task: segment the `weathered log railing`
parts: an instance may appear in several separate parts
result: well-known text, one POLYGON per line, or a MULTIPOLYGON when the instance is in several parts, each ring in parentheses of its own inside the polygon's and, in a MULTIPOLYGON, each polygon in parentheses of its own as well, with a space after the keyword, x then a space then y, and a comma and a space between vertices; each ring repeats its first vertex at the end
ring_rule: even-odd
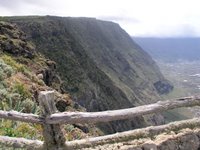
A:
POLYGON ((0 118, 8 119, 18 121, 41 124, 43 126, 43 130, 44 142, 37 140, 30 140, 22 138, 16 138, 10 137, 0 136, 0 144, 3 144, 7 146, 12 146, 16 148, 39 149, 53 150, 60 149, 76 149, 86 147, 113 142, 113 141, 117 142, 122 141, 128 138, 133 139, 150 135, 162 133, 167 129, 172 130, 177 130, 177 128, 181 129, 185 128, 189 126, 196 127, 200 127, 200 119, 196 118, 184 121, 175 122, 165 125, 143 128, 145 129, 135 129, 137 130, 123 132, 110 135, 103 136, 72 141, 66 143, 64 135, 61 128, 61 124, 65 124, 66 123, 70 124, 79 123, 90 123, 107 122, 117 120, 126 119, 130 119, 137 116, 148 115, 146 114, 161 112, 163 111, 180 107, 190 107, 200 105, 200 96, 185 97, 183 98, 173 100, 161 101, 157 102, 157 103, 130 108, 125 109, 108 111, 98 112, 71 112, 57 113, 57 110, 54 104, 54 91, 44 91, 39 93, 39 99, 40 105, 42 112, 42 116, 31 114, 21 113, 14 111, 0 111, 0 118))

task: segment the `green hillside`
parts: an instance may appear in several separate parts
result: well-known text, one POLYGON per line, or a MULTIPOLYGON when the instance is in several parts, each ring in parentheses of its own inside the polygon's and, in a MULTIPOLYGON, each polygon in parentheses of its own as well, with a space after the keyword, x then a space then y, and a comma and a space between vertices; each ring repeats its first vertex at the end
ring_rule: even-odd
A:
MULTIPOLYGON (((8 111, 13 110, 20 112, 27 113, 40 114, 39 104, 38 99, 38 92, 46 90, 53 90, 57 89, 57 93, 55 90, 55 101, 58 111, 85 111, 85 109, 73 101, 70 95, 66 93, 62 94, 58 92, 60 88, 60 83, 56 80, 60 77, 55 71, 56 63, 46 58, 36 51, 34 44, 27 41, 27 38, 24 32, 21 31, 16 25, 5 22, 0 21, 0 110, 8 111)), ((0 128, 0 135, 8 136, 13 137, 24 137, 30 139, 42 139, 42 126, 35 124, 27 123, 11 121, 12 120, 1 119, 0 128)), ((63 126, 64 128, 66 139, 69 140, 77 139, 91 135, 97 135, 101 134, 101 131, 92 125, 86 125, 80 126, 73 124, 75 125, 67 125, 63 126)), ((1 150, 1 144, 0 147, 1 150)))
MULTIPOLYGON (((56 71, 59 75, 61 80, 60 87, 56 89, 62 93, 69 93, 74 101, 87 109, 87 111, 99 111, 132 107, 143 104, 152 103, 160 99, 160 94, 164 94, 169 92, 174 88, 163 77, 155 63, 148 54, 141 49, 138 45, 134 43, 129 35, 117 24, 110 22, 102 21, 90 18, 68 18, 45 16, 47 17, 13 17, 1 18, 1 20, 7 21, 16 24, 27 36, 28 41, 32 43, 36 46, 36 51, 41 53, 46 57, 56 62, 57 66, 56 71)), ((106 133, 110 133, 118 131, 127 130, 145 125, 143 118, 136 118, 131 121, 118 121, 104 125, 99 125, 106 133)), ((55 85, 59 80, 57 77, 53 85, 55 85)), ((52 82, 46 82, 47 85, 51 86, 52 82)))

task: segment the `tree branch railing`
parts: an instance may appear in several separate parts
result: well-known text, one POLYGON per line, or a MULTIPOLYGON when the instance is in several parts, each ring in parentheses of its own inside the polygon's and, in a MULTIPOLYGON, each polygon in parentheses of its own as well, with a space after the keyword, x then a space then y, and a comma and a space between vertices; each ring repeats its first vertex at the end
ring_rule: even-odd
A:
POLYGON ((44 118, 43 118, 38 115, 32 114, 22 113, 15 111, 11 110, 13 111, 4 111, 0 110, 0 118, 7 119, 11 120, 24 122, 31 123, 43 124, 44 122, 44 118))
MULTIPOLYGON (((180 121, 173 122, 165 125, 156 126, 152 126, 145 128, 138 129, 117 133, 103 136, 87 138, 85 139, 70 141, 65 142, 65 147, 66 147, 71 150, 75 149, 79 149, 83 148, 92 147, 99 145, 107 144, 115 142, 122 142, 127 140, 127 138, 130 140, 134 140, 140 138, 145 138, 152 137, 165 132, 168 131, 176 131, 187 128, 193 129, 197 127, 200 127, 200 118, 194 118, 192 119, 191 119, 180 121)), ((43 150, 43 146, 44 142, 43 141, 35 140, 30 140, 23 138, 19 138, 3 136, 0 136, 0 144, 3 144, 7 146, 12 146, 16 148, 36 149, 43 150)))
POLYGON ((153 113, 161 112, 172 109, 182 107, 190 107, 200 105, 200 97, 198 96, 194 96, 190 97, 180 98, 179 99, 163 101, 158 101, 157 103, 146 105, 136 107, 132 108, 123 109, 107 111, 97 112, 70 112, 56 113, 51 115, 46 118, 46 122, 50 124, 54 124, 63 123, 61 124, 67 123, 71 124, 78 123, 91 123, 106 122, 118 120, 129 119, 139 116, 145 115, 153 113))
POLYGON ((93 147, 99 145, 107 144, 112 143, 116 143, 125 141, 130 140, 128 141, 135 140, 141 138, 147 138, 155 136, 163 133, 167 131, 169 132, 174 131, 176 132, 186 128, 193 129, 197 127, 200 127, 200 119, 198 118, 195 118, 191 119, 180 121, 173 122, 165 125, 153 126, 148 127, 144 128, 127 131, 122 132, 108 135, 96 137, 89 138, 78 140, 70 141, 65 143, 67 147, 71 150, 72 149, 80 149, 89 147, 93 147))
MULTIPOLYGON (((129 119, 133 118, 137 116, 147 115, 147 114, 160 112, 172 109, 181 107, 185 107, 200 106, 200 96, 194 96, 181 98, 172 100, 162 101, 158 101, 157 103, 130 108, 124 109, 114 110, 98 112, 68 112, 58 113, 54 103, 54 91, 44 91, 39 93, 39 101, 42 112, 41 116, 33 114, 29 114, 12 111, 4 111, 0 110, 0 118, 31 123, 36 123, 42 125, 43 129, 44 142, 36 140, 31 140, 20 138, 14 138, 10 137, 0 136, 0 143, 9 146, 24 148, 23 147, 29 148, 34 147, 37 149, 45 149, 52 150, 61 148, 64 149, 68 149, 76 147, 85 147, 89 145, 93 145, 104 142, 109 142, 113 140, 119 139, 123 140, 123 137, 129 136, 129 138, 134 137, 140 133, 152 130, 157 131, 156 134, 164 130, 164 128, 174 127, 173 123, 165 125, 152 127, 148 127, 144 129, 138 129, 131 131, 124 132, 115 134, 91 138, 84 140, 79 140, 70 142, 66 142, 64 135, 61 128, 61 124, 87 123, 91 123, 106 122, 117 120, 129 119)), ((185 127, 191 123, 193 126, 200 127, 200 119, 192 119, 188 121, 183 121, 177 124, 182 127, 185 127)))

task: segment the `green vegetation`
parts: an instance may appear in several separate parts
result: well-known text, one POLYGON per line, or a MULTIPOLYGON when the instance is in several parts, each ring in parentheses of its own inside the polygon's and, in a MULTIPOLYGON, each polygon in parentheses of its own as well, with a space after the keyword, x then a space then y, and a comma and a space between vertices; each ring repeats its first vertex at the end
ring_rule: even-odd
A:
MULTIPOLYGON (((16 25, 10 24, 6 22, 0 22, 0 29, 2 29, 0 35, 0 110, 10 111, 13 110, 20 112, 26 113, 41 114, 38 105, 38 92, 44 90, 52 90, 53 86, 57 88, 55 90, 61 91, 60 87, 61 81, 60 77, 55 73, 56 66, 55 62, 45 58, 45 57, 38 53, 34 53, 34 48, 32 43, 27 41, 24 33, 19 30, 16 25)), ((0 119, 0 135, 15 137, 22 137, 30 139, 36 139, 43 140, 42 133, 42 126, 35 124, 31 124, 2 119, 0 119)), ((84 111, 85 110, 76 103, 72 103, 72 101, 69 94, 61 94, 56 91, 56 105, 58 108, 62 107, 62 110, 69 110, 73 111, 78 110, 84 111)), ((65 129, 66 137, 69 140, 78 139, 86 136, 86 134, 80 129, 71 125, 73 130, 67 129, 68 124, 65 129)), ((0 144, 0 148, 7 149, 9 148, 3 148, 0 144)), ((96 129, 95 127, 92 128, 96 129)))
POLYGON ((7 87, 7 83, 6 85, 5 79, 9 78, 14 72, 14 71, 11 66, 10 66, 6 64, 5 64, 3 60, 0 60, 0 97, 1 101, 0 105, 0 109, 6 110, 7 109, 11 109, 8 107, 12 106, 12 97, 16 95, 12 94, 11 93, 10 95, 9 90, 7 87))
MULTIPOLYGON (((13 87, 9 87, 8 83, 6 83, 6 80, 10 78, 16 71, 13 71, 17 68, 23 68, 21 64, 15 63, 14 62, 12 59, 9 59, 9 64, 6 64, 1 58, 0 61, 0 94, 1 102, 0 109, 5 110, 13 110, 22 111, 23 109, 23 101, 26 101, 26 109, 33 109, 34 103, 33 105, 29 99, 31 99, 31 95, 32 95, 25 86, 25 85, 19 82, 13 81, 13 87), (30 108, 27 108, 28 105, 30 105, 30 108), (11 65, 13 66, 10 66, 11 65), (30 103, 27 103, 28 102, 30 103)), ((17 71, 22 71, 21 69, 17 71)), ((25 103, 24 104, 25 106, 25 103)))
POLYGON ((11 66, 10 66, 6 64, 5 64, 3 60, 0 60, 0 80, 1 82, 5 79, 11 76, 14 72, 11 66))
POLYGON ((29 139, 38 139, 42 140, 42 136, 41 135, 42 129, 40 125, 31 124, 19 122, 15 122, 8 120, 1 120, 0 129, 0 135, 8 136, 13 137, 23 137, 29 139))
MULTIPOLYGON (((0 109, 7 111, 14 110, 19 112, 32 113, 38 113, 39 111, 38 107, 32 98, 32 93, 28 90, 31 90, 25 85, 24 81, 23 76, 19 74, 22 74, 28 78, 32 78, 32 73, 28 70, 26 66, 16 61, 18 57, 21 57, 20 61, 27 60, 24 56, 28 54, 31 55, 27 50, 32 50, 31 44, 27 43, 23 40, 23 34, 13 25, 9 24, 5 22, 0 22, 0 26, 2 30, 0 37, 0 46, 1 44, 0 51, 1 52, 0 59, 0 109), (18 56, 19 53, 21 56, 18 56)), ((20 122, 16 122, 8 120, 1 119, 0 128, 0 135, 24 137, 33 139, 37 138, 41 139, 41 130, 37 130, 37 125, 28 124, 20 122)))
MULTIPOLYGON (((30 41, 37 47, 37 51, 41 53, 47 58, 56 62, 57 66, 56 70, 59 74, 62 80, 61 91, 69 93, 80 104, 88 110, 86 111, 99 111, 111 109, 117 109, 131 107, 138 105, 155 102, 160 98, 159 93, 159 89, 155 88, 154 83, 161 83, 156 86, 164 89, 169 86, 162 87, 163 83, 169 84, 164 78, 153 60, 139 47, 134 43, 126 32, 120 28, 120 26, 114 23, 88 18, 64 18, 47 16, 45 17, 34 17, 5 17, 3 20, 14 22, 28 35, 30 41)), ((144 122, 142 118, 138 118, 137 121, 132 121, 114 122, 110 124, 99 126, 107 133, 112 133, 118 131, 126 130, 143 126, 144 122)), ((166 90, 162 93, 168 92, 170 90, 166 90)), ((57 84, 50 84, 57 86, 57 84)))
POLYGON ((10 56, 4 54, 4 55, 1 56, 1 59, 7 64, 12 67, 15 71, 20 72, 24 72, 22 73, 26 72, 27 68, 23 65, 18 63, 10 56))
MULTIPOLYGON (((81 110, 79 104, 86 107, 87 111, 99 111, 125 108, 153 102, 160 98, 159 91, 155 88, 154 83, 162 83, 156 87, 164 88, 161 85, 165 80, 155 63, 148 55, 133 42, 126 32, 125 32, 116 24, 109 22, 100 21, 95 19, 79 18, 63 18, 46 16, 48 17, 10 17, 2 19, 15 23, 16 25, 7 24, 1 21, 0 24, 5 30, 0 39, 2 52, 1 59, 14 70, 14 74, 3 81, 7 81, 7 93, 15 95, 4 102, 7 106, 3 109, 8 110, 13 109, 24 112, 29 112, 38 113, 36 103, 37 96, 39 90, 46 90, 50 86, 58 91, 65 93, 69 93, 76 102, 71 105, 77 110, 81 110), (44 60, 40 55, 35 53, 35 49, 32 45, 36 46, 38 52, 44 54, 44 60), (29 38, 29 42, 26 38, 25 33, 29 38), (40 82, 41 78, 45 83, 40 82), (18 27, 23 30, 21 32, 18 27)), ((117 121, 105 124, 97 125, 106 133, 111 133, 146 126, 142 117, 138 117, 131 121, 117 121)), ((86 129, 78 125, 65 126, 66 136, 68 140, 78 139, 84 136, 83 132, 79 128, 86 129)), ((20 135, 12 130, 7 130, 11 136, 20 135)), ((68 108, 68 104, 62 98, 61 100, 68 108)), ((16 125, 9 126, 9 128, 13 127, 19 130, 16 125)), ((29 135, 31 138, 35 136, 29 135)), ((61 109, 66 111, 66 108, 61 109)), ((6 128, 6 125, 1 128, 6 128)))
MULTIPOLYGON (((22 71, 22 70, 18 68, 23 68, 18 64, 8 57, 3 57, 5 58, 9 58, 9 59, 0 60, 0 100, 1 98, 0 105, 0 109, 10 111, 8 110, 13 110, 21 112, 32 113, 37 113, 38 111, 37 105, 31 100, 30 101, 31 95, 31 94, 23 84, 19 83, 15 83, 13 87, 9 87, 8 83, 5 81, 8 79, 17 72, 14 70, 18 67, 17 71, 22 71), (6 60, 10 63, 7 64, 3 61, 6 60)), ((0 128, 0 135, 2 135, 14 137, 23 137, 30 138, 32 139, 37 138, 41 139, 41 130, 36 129, 38 128, 42 128, 38 126, 20 122, 16 122, 8 120, 1 119, 0 128)))
MULTIPOLYGON (((38 78, 31 72, 27 69, 26 70, 26 66, 16 61, 13 56, 9 56, 5 54, 3 54, 0 58, 0 100, 1 98, 0 105, 0 110, 6 110, 4 111, 14 110, 19 112, 28 113, 39 114, 39 108, 32 98, 33 92, 32 94, 26 84, 21 81, 21 79, 18 79, 17 74, 20 73, 24 74, 24 78, 25 77, 29 78, 31 84, 32 83, 39 83, 39 82, 38 78), (11 82, 9 82, 10 78, 15 79, 11 82)), ((42 129, 40 125, 35 124, 31 124, 20 122, 13 121, 9 120, 1 119, 0 122, 0 135, 8 136, 13 137, 22 137, 30 139, 37 139, 41 140, 43 139, 42 134, 42 129)), ((67 140, 70 140, 79 139, 84 136, 85 136, 81 130, 77 128, 73 127, 73 125, 67 125, 65 128, 66 132, 66 136, 67 140), (69 130, 68 126, 72 126, 70 127, 74 130, 69 130)))
POLYGON ((13 90, 16 94, 17 92, 21 97, 21 99, 25 99, 23 100, 30 98, 31 98, 31 94, 23 84, 19 83, 15 83, 14 88, 13 86, 13 90))
POLYGON ((65 126, 65 131, 67 132, 66 135, 66 139, 67 141, 71 141, 76 139, 80 139, 84 137, 85 135, 84 136, 80 129, 75 128, 73 125, 68 124, 68 125, 65 126))

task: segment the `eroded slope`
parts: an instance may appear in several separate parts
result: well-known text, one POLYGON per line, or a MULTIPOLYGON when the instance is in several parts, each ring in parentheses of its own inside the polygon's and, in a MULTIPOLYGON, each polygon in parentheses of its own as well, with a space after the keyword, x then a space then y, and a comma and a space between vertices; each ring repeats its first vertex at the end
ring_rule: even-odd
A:
MULTIPOLYGON (((45 17, 17 17, 3 18, 3 19, 17 24, 28 36, 30 41, 34 43, 38 51, 56 62, 58 67, 57 69, 63 81, 61 88, 62 92, 69 92, 78 103, 87 108, 87 111, 98 111, 125 108, 143 104, 155 102, 155 100, 159 99, 159 94, 167 93, 172 90, 172 86, 165 80, 155 63, 148 54, 143 51, 139 46, 135 44, 126 32, 120 28, 120 26, 114 23, 87 18, 70 18, 52 17, 49 16, 45 17)), ((142 118, 136 118, 130 122, 119 121, 101 127, 108 133, 125 130, 143 126, 144 122, 142 118)))

